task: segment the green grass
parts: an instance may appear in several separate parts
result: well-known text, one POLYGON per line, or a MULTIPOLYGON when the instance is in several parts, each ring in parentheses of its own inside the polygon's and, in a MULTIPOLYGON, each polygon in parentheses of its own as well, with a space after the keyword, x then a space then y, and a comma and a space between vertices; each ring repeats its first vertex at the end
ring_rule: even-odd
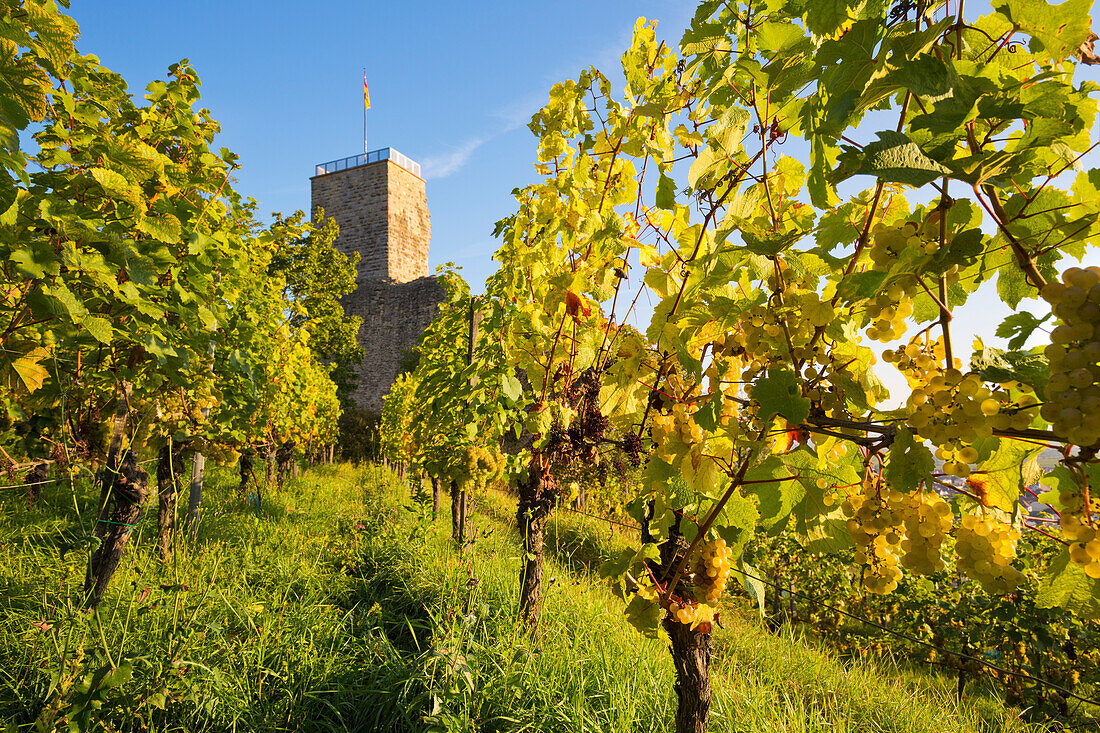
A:
MULTIPOLYGON (((193 538, 181 537, 175 559, 166 565, 155 560, 153 523, 148 516, 140 525, 97 615, 77 610, 94 496, 89 486, 50 486, 36 508, 9 491, 0 497, 0 594, 0 718, 13 730, 32 730, 37 719, 64 730, 63 717, 97 730, 295 730, 664 731, 672 728, 674 678, 666 641, 643 638, 624 622, 620 604, 594 576, 600 561, 627 541, 600 521, 563 514, 551 523, 543 627, 532 637, 516 625, 519 547, 511 528, 514 510, 507 496, 483 496, 469 521, 473 542, 460 553, 450 541, 445 509, 437 525, 387 471, 318 468, 266 498, 259 512, 234 495, 229 473, 209 473, 204 515, 193 538)), ((731 616, 716 642, 712 731, 1026 731, 1009 710, 980 699, 956 705, 950 683, 866 664, 846 664, 799 639, 771 635, 751 620, 731 616)))
POLYGON ((193 539, 179 536, 174 560, 164 565, 155 559, 155 510, 152 506, 136 529, 98 614, 78 610, 95 496, 89 485, 79 484, 75 493, 66 485, 48 486, 39 505, 27 510, 23 496, 3 493, 0 508, 0 580, 0 718, 19 728, 44 718, 78 717, 83 706, 84 722, 128 720, 158 729, 291 729, 369 680, 363 673, 391 653, 378 640, 347 633, 359 609, 345 567, 359 553, 355 525, 364 518, 360 475, 349 468, 311 470, 304 479, 268 496, 259 512, 232 493, 229 473, 210 471, 203 512, 193 539), (93 676, 96 670, 130 666, 133 679, 109 688, 93 676))

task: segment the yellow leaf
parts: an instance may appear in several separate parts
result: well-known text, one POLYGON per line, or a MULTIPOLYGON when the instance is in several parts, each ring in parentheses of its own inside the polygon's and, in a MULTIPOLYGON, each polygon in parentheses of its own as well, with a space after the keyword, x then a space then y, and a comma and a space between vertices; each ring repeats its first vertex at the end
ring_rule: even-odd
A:
POLYGON ((638 244, 639 256, 639 261, 640 265, 647 268, 657 265, 661 259, 660 254, 656 247, 650 245, 638 244))
POLYGON ((0 360, 0 373, 4 374, 4 384, 11 390, 17 394, 30 394, 40 388, 49 375, 48 370, 39 362, 48 357, 49 353, 44 347, 35 347, 27 353, 17 356, 5 365, 0 360))

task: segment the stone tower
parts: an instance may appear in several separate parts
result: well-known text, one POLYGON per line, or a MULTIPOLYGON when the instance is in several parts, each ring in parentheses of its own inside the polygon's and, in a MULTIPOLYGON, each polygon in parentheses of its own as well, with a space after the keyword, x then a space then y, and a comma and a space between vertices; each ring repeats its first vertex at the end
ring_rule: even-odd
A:
POLYGON ((424 183, 418 164, 392 148, 385 148, 317 166, 311 182, 312 210, 315 221, 321 208, 325 217, 334 219, 341 230, 334 246, 344 254, 359 253, 357 289, 343 300, 346 313, 363 317, 359 337, 364 353, 354 398, 359 407, 379 413, 383 399, 397 375, 402 355, 414 346, 446 295, 441 285, 427 273, 431 228, 424 183))

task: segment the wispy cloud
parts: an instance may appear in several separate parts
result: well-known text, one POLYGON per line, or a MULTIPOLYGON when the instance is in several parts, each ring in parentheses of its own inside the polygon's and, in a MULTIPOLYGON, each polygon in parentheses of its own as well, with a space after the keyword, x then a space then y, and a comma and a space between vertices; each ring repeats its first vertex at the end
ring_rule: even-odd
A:
POLYGON ((618 71, 617 62, 623 50, 630 42, 630 31, 625 31, 616 39, 603 48, 586 54, 546 74, 543 85, 490 112, 500 123, 495 130, 470 139, 448 152, 426 158, 421 162, 425 179, 438 179, 452 175, 463 168, 478 148, 494 139, 527 125, 533 115, 545 104, 551 84, 574 74, 580 69, 591 65, 604 69, 614 77, 618 71))
POLYGON ((540 89, 517 99, 489 113, 501 121, 503 126, 498 134, 506 133, 527 125, 530 121, 532 116, 545 104, 549 89, 540 89))
POLYGON ((477 149, 486 142, 486 138, 478 137, 469 139, 453 150, 436 156, 430 156, 422 160, 422 169, 425 179, 437 179, 446 177, 458 171, 466 164, 477 149))

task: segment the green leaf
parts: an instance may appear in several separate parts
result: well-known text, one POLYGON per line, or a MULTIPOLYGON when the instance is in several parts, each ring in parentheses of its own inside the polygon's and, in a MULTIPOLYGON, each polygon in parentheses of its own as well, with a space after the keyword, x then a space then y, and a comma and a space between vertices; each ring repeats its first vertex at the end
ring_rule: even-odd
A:
POLYGON ((519 400, 522 393, 522 386, 518 378, 512 374, 506 374, 502 377, 501 384, 502 391, 505 396, 514 403, 519 400))
POLYGON ((172 346, 168 344, 155 334, 150 333, 146 337, 143 344, 146 351, 156 357, 158 361, 162 364, 170 357, 174 357, 179 355, 176 349, 172 346))
POLYGON ((113 339, 113 328, 109 320, 100 316, 88 316, 84 318, 82 325, 84 329, 90 333, 98 342, 105 344, 110 344, 113 339))
POLYGON ((675 207, 675 185, 674 181, 661 172, 656 191, 656 207, 672 211, 675 207))
POLYGON ((635 568, 647 560, 659 561, 660 557, 659 551, 656 545, 652 543, 646 543, 639 549, 628 547, 621 551, 618 556, 603 563, 599 570, 600 577, 611 580, 618 580, 622 579, 635 568))
POLYGON ((1025 351, 1008 351, 986 346, 978 339, 976 343, 976 348, 971 358, 971 369, 978 373, 984 381, 998 382, 1019 381, 1032 387, 1038 395, 1042 395, 1049 379, 1050 369, 1048 361, 1044 355, 1025 351))
POLYGON ((1065 608, 1089 616, 1100 616, 1100 581, 1089 577, 1081 566, 1071 561, 1066 547, 1050 565, 1040 584, 1036 598, 1036 605, 1041 608, 1065 608))
POLYGON ((91 175, 100 185, 108 196, 112 198, 125 200, 136 205, 140 203, 140 191, 126 180, 121 174, 109 169, 98 167, 90 168, 91 175))
POLYGON ((712 526, 717 533, 735 552, 746 544, 753 534, 759 519, 759 513, 755 501, 738 493, 734 493, 716 518, 712 526))
POLYGON ((0 373, 3 377, 2 384, 16 394, 30 394, 42 387, 45 381, 49 376, 49 371, 40 363, 50 355, 44 347, 33 347, 28 351, 24 353, 11 354, 7 352, 0 354, 0 373))
POLYGON ((628 604, 625 610, 627 621, 646 637, 657 638, 660 622, 663 616, 663 609, 654 598, 647 598, 639 594, 634 596, 628 604))
MULTIPOLYGON (((989 504, 1010 513, 1015 510, 1018 499, 1024 492, 1026 485, 1024 481, 1024 467, 1029 458, 1042 449, 1032 443, 1008 438, 989 439, 989 441, 999 440, 989 458, 978 463, 977 467, 988 481, 985 485, 986 500, 989 504)), ((979 443, 975 447, 982 451, 983 446, 979 443)))
POLYGON ((799 481, 795 480, 780 456, 772 454, 762 463, 746 472, 743 488, 745 494, 756 497, 760 524, 769 529, 784 522, 788 517, 793 507, 805 498, 805 489, 799 481))
POLYGON ((769 369, 764 377, 759 378, 750 390, 750 395, 760 406, 758 417, 765 421, 778 414, 794 425, 798 425, 805 421, 809 413, 810 401, 801 396, 800 380, 792 371, 784 369, 769 369))
POLYGON ((879 140, 870 143, 860 150, 846 146, 845 151, 840 157, 842 168, 839 174, 839 181, 854 175, 873 175, 883 181, 901 183, 920 187, 952 171, 925 155, 913 141, 903 134, 891 131, 881 131, 877 133, 879 140))
POLYGON ((1008 349, 1015 350, 1020 348, 1037 328, 1052 317, 1053 313, 1047 313, 1040 319, 1026 310, 1008 316, 998 327, 996 331, 996 336, 1008 339, 1008 349))
POLYGON ((819 0, 815 2, 806 4, 807 11, 804 16, 805 27, 815 36, 820 37, 832 36, 850 21, 856 17, 865 4, 865 0, 819 0))
POLYGON ((15 263, 17 272, 29 279, 43 279, 47 274, 57 276, 60 272, 60 262, 56 252, 52 247, 40 242, 32 242, 11 253, 10 260, 15 263))
POLYGON ((176 217, 169 214, 146 217, 138 222, 137 228, 156 239, 165 242, 175 242, 180 239, 182 230, 180 222, 176 217))
POLYGON ((925 444, 915 442, 912 433, 904 426, 899 426, 887 456, 884 468, 884 477, 896 491, 910 492, 916 489, 921 483, 930 480, 935 464, 932 454, 925 444))
POLYGON ((752 601, 756 604, 759 615, 762 619, 764 615, 765 593, 765 586, 759 579, 759 572, 741 557, 737 560, 736 575, 752 601))
POLYGON ((955 76, 952 69, 941 59, 931 54, 920 54, 914 58, 904 60, 899 68, 892 70, 888 77, 890 81, 905 87, 917 95, 923 97, 941 97, 951 90, 955 76))
POLYGON ((802 447, 782 456, 791 472, 797 474, 805 490, 804 499, 792 509, 789 529, 794 533, 805 550, 812 553, 834 553, 842 551, 852 546, 852 541, 846 525, 847 519, 839 506, 825 504, 825 493, 832 486, 852 485, 859 481, 862 468, 858 452, 850 449, 841 459, 834 461, 820 459, 808 448, 802 447), (821 478, 825 486, 818 486, 821 478))

